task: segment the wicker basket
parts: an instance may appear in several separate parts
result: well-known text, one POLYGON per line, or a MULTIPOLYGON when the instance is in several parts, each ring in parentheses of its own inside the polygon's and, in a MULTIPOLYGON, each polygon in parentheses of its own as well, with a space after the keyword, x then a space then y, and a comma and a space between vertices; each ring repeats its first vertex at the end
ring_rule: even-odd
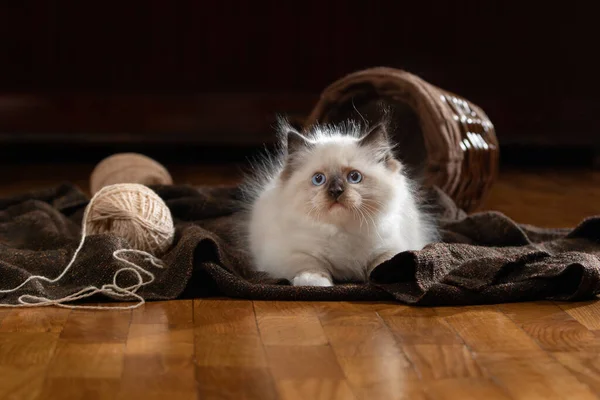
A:
POLYGON ((306 121, 306 127, 318 121, 322 123, 336 122, 349 118, 367 119, 371 123, 380 118, 381 102, 385 103, 392 111, 394 139, 398 142, 399 157, 414 170, 419 172, 426 185, 436 185, 453 198, 457 205, 467 211, 473 211, 479 206, 496 178, 499 160, 499 149, 494 127, 484 111, 474 104, 456 95, 431 85, 415 75, 397 69, 378 67, 353 73, 335 82, 325 89, 315 107, 306 121))

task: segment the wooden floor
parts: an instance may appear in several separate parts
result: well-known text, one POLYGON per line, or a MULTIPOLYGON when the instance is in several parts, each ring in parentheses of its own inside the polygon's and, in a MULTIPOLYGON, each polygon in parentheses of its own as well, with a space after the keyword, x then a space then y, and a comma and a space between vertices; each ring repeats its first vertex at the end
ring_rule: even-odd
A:
MULTIPOLYGON (((133 311, 74 311, 53 308, 0 310, 0 399, 408 399, 600 399, 600 302, 570 303, 543 302, 470 307, 434 308, 414 308, 396 304, 271 302, 218 299, 199 299, 192 301, 153 302, 133 311)), ((519 221, 546 226, 572 226, 589 214, 600 214, 600 172, 505 171, 483 208, 499 209, 519 221)), ((92 166, 22 167, 19 178, 1 169, 3 195, 68 179, 85 186, 92 166)), ((209 184, 235 180, 236 174, 228 169, 171 167, 177 183, 209 184)))

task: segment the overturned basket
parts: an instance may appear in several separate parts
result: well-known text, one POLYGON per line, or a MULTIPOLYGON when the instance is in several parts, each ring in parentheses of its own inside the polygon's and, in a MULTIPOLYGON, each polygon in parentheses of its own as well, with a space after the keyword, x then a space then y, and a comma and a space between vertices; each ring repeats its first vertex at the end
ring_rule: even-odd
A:
POLYGON ((476 210, 496 178, 499 159, 498 143, 493 125, 482 109, 467 100, 429 84, 417 76, 401 70, 379 67, 356 72, 346 76, 327 87, 306 122, 307 126, 317 122, 326 123, 342 121, 347 118, 366 119, 371 123, 380 118, 381 102, 392 108, 394 138, 398 144, 399 157, 414 170, 419 171, 426 185, 436 185, 453 198, 457 205, 467 211, 476 210))

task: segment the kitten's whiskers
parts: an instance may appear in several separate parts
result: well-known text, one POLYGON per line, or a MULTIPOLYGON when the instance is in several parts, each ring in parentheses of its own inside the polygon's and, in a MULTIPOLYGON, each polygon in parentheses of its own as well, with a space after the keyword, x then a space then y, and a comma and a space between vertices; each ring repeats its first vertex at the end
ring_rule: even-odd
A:
POLYGON ((367 203, 363 203, 365 213, 367 216, 371 221, 372 222, 375 229, 375 232, 381 241, 383 242, 383 238, 381 236, 377 225, 373 217, 377 216, 376 215, 377 209, 374 208, 367 203))

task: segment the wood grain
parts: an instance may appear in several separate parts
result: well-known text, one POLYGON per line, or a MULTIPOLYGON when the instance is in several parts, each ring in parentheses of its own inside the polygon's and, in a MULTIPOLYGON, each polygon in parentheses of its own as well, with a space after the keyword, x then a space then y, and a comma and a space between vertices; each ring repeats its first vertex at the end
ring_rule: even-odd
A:
POLYGON ((266 349, 268 361, 273 377, 278 381, 282 379, 302 380, 317 379, 344 380, 344 375, 330 346, 268 346, 266 349))
POLYGON ((478 378, 470 378, 468 379, 455 379, 433 382, 427 385, 426 392, 431 399, 447 399, 450 393, 453 398, 464 400, 471 400, 490 399, 506 400, 511 399, 510 395, 504 392, 504 390, 491 380, 478 378))
POLYGON ((597 396, 600 392, 600 359, 597 352, 590 351, 580 352, 572 352, 554 352, 553 357, 564 366, 581 382, 587 385, 597 396))
POLYGON ((593 331, 600 330, 600 304, 595 301, 588 301, 590 302, 572 303, 561 303, 560 307, 564 310, 571 316, 588 329, 593 331))
POLYGON ((258 331, 255 318, 254 310, 251 302, 243 301, 219 300, 209 300, 199 299, 194 301, 194 322, 196 334, 214 336, 244 334, 245 335, 258 335, 258 331))
POLYGON ((60 340, 57 345, 54 354, 50 363, 47 375, 50 378, 85 378, 114 379, 119 380, 122 374, 125 354, 125 344, 119 343, 87 343, 73 342, 65 340, 60 340))
POLYGON ((499 307, 504 312, 545 350, 550 351, 559 351, 600 350, 600 338, 578 321, 555 304, 550 302, 535 302, 522 304, 506 304, 499 307))
POLYGON ((340 399, 345 398, 354 398, 343 372, 340 367, 336 357, 330 346, 267 346, 266 350, 271 373, 275 381, 279 395, 283 399, 328 398, 340 399))
POLYGON ((404 351, 420 377, 424 381, 445 379, 476 378, 484 377, 485 373, 476 362, 468 348, 464 345, 438 344, 417 344, 413 345, 402 346, 404 351))
POLYGON ((36 309, 15 309, 10 311, 6 310, 4 317, 0 314, 0 332, 49 332, 60 333, 70 313, 70 310, 58 308, 40 308, 36 309))
POLYGON ((394 356, 364 356, 338 357, 338 361, 355 395, 360 399, 426 399, 423 390, 423 385, 410 362, 402 355, 394 356))
POLYGON ((58 341, 58 334, 54 333, 20 333, 0 333, 0 365, 17 368, 42 365, 47 365, 53 357, 58 341))
POLYGON ((251 399, 273 399, 277 397, 274 383, 268 365, 263 345, 257 326, 257 320, 252 302, 211 299, 209 300, 194 300, 195 363, 196 367, 195 375, 198 386, 198 394, 200 398, 251 399))
POLYGON ((267 366, 263 345, 259 337, 255 335, 227 335, 214 337, 210 337, 205 335, 197 335, 195 339, 195 353, 196 365, 210 367, 242 367, 263 368, 267 366))
POLYGON ((300 381, 291 379, 286 379, 278 382, 278 388, 281 399, 298 400, 309 399, 330 400, 351 400, 356 398, 345 380, 336 380, 315 378, 300 381))
POLYGON ((478 359, 482 366, 487 369, 490 375, 515 399, 563 399, 567 398, 586 399, 596 399, 597 397, 588 386, 580 381, 562 365, 547 354, 524 352, 519 354, 509 353, 490 353, 478 355, 478 359))
POLYGON ((126 343, 131 319, 131 311, 114 311, 102 313, 91 311, 74 310, 70 313, 68 318, 60 335, 62 339, 85 342, 91 342, 104 343, 108 342, 119 343, 126 343))
POLYGON ((93 396, 100 399, 113 399, 118 395, 120 388, 120 379, 86 378, 76 378, 68 377, 66 378, 49 378, 45 381, 39 398, 58 400, 69 399, 81 399, 83 394, 93 396))
MULTIPOLYGON (((42 397, 46 398, 48 391, 44 389, 44 385, 48 368, 47 364, 29 366, 16 368, 14 365, 6 365, 0 364, 0 398, 5 399, 15 399, 34 400, 42 397)), ((83 392, 79 391, 80 396, 83 392)))
POLYGON ((341 314, 324 316, 320 318, 326 335, 335 353, 339 357, 371 357, 376 356, 385 358, 402 357, 402 352, 396 342, 394 337, 388 328, 378 315, 374 312, 360 313, 346 313, 341 314))
POLYGON ((194 380, 194 336, 193 327, 161 324, 131 324, 125 351, 125 359, 122 378, 123 382, 121 390, 139 396, 161 393, 166 397, 174 396, 190 398, 196 391, 196 384, 194 380))
POLYGON ((193 324, 193 302, 189 300, 177 300, 175 301, 167 302, 147 303, 144 307, 133 310, 132 319, 132 323, 137 324, 146 324, 189 325, 193 324))
POLYGON ((318 317, 309 315, 302 315, 298 316, 261 316, 257 317, 257 321, 262 341, 265 345, 300 346, 312 346, 327 345, 327 340, 318 317))
POLYGON ((266 400, 277 399, 278 397, 269 369, 261 367, 227 366, 198 366, 196 369, 196 380, 198 384, 198 399, 247 399, 266 400))
POLYGON ((2 308, 4 309, 0 309, 0 327, 4 318, 11 313, 11 309, 7 308, 2 308))
POLYGON ((438 308, 437 310, 443 317, 444 321, 448 323, 464 341, 471 350, 477 352, 494 352, 498 351, 507 352, 528 352, 533 353, 542 351, 535 341, 522 330, 509 318, 494 306, 478 306, 474 307, 458 307, 438 308))
POLYGON ((563 228, 575 226, 588 216, 600 214, 600 202, 590 200, 600 194, 600 172, 591 170, 555 170, 551 172, 543 169, 525 170, 505 169, 501 174, 498 182, 492 187, 491 192, 481 209, 496 210, 504 213, 518 222, 547 227, 563 228))
POLYGON ((420 309, 412 315, 408 316, 404 316, 391 315, 393 316, 382 315, 382 318, 400 343, 404 345, 425 344, 463 344, 463 341, 443 318, 435 314, 434 309, 420 309))

